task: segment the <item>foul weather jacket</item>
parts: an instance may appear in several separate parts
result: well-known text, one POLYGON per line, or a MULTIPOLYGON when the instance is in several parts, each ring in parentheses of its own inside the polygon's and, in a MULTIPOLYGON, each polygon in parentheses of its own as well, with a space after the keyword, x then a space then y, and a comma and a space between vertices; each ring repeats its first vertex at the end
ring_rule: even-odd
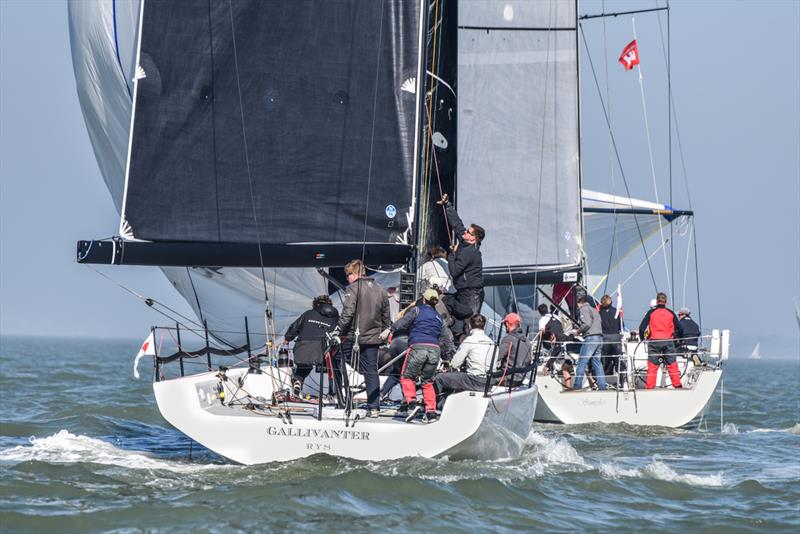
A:
POLYGON ((664 304, 660 304, 648 311, 641 323, 639 328, 639 332, 641 339, 645 339, 645 333, 649 331, 647 339, 654 340, 667 340, 682 337, 682 329, 677 318, 673 311, 667 308, 664 304))
POLYGON ((303 365, 309 365, 321 362, 326 342, 326 333, 332 331, 339 317, 338 311, 332 306, 328 304, 323 304, 316 308, 306 311, 290 325, 285 334, 286 341, 295 341, 294 354, 295 363, 303 365))
POLYGON ((357 343, 360 345, 379 345, 381 342, 380 333, 391 326, 388 297, 383 288, 371 278, 360 278, 346 288, 343 307, 337 326, 338 331, 356 341, 354 329, 359 331, 357 343))
MULTIPOLYGON (((525 367, 531 362, 532 346, 530 342, 525 335, 521 327, 508 332, 499 343, 498 348, 499 369, 502 370, 510 368, 521 368, 525 367)), ((514 373, 511 377, 512 383, 517 383, 523 380, 526 373, 514 373)))
POLYGON ((460 217, 452 205, 448 203, 446 206, 447 222, 459 238, 459 245, 457 251, 448 255, 448 264, 454 287, 458 290, 469 289, 481 289, 484 285, 482 273, 482 257, 479 243, 469 244, 461 238, 466 229, 460 217))

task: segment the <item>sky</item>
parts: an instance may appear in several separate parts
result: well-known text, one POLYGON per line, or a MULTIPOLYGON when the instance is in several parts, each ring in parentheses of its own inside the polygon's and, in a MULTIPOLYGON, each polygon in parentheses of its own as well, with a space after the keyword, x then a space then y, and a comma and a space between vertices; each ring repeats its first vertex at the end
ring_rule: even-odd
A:
MULTIPOLYGON (((749 353, 756 341, 762 340, 762 353, 798 357, 800 342, 791 299, 800 299, 800 4, 794 1, 673 1, 670 10, 671 82, 679 129, 673 129, 673 206, 695 209, 703 327, 732 329, 735 355, 749 353), (684 180, 675 135, 680 134, 687 173, 684 180)), ((156 268, 85 266, 75 263, 75 244, 79 239, 102 238, 117 232, 118 218, 95 161, 77 99, 69 45, 66 2, 0 0, 0 334, 145 338, 150 326, 164 321, 116 282, 190 315, 189 308, 156 268)), ((637 71, 625 73, 615 59, 634 35, 630 16, 584 22, 586 38, 605 99, 606 63, 613 128, 632 196, 655 199, 637 71)), ((665 15, 641 14, 635 18, 659 199, 669 199, 666 70, 660 35, 667 37, 665 15)), ((612 177, 607 134, 586 53, 581 46, 582 167, 584 187, 622 193, 619 170, 612 177)), ((625 286, 626 308, 634 318, 643 311, 654 290, 645 268, 625 286)), ((681 302, 686 238, 675 237, 675 300, 681 302)), ((652 9, 656 2, 609 2, 605 10, 652 9)), ((694 267, 690 262, 686 304, 696 309, 694 267)), ((661 290, 667 278, 662 255, 651 260, 661 290)), ((583 2, 580 13, 599 13, 603 2, 583 2)), ((640 265, 643 258, 635 255, 620 268, 629 272, 640 265)))

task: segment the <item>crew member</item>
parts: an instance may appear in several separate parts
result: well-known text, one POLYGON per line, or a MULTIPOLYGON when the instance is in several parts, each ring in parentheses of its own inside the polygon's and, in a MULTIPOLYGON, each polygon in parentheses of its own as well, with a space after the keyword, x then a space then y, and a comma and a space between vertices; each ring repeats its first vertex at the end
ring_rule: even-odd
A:
POLYGON ((376 281, 366 275, 365 268, 361 260, 352 260, 344 267, 349 285, 346 289, 342 311, 334 333, 336 339, 340 334, 350 336, 359 353, 359 366, 364 378, 367 395, 367 417, 379 417, 379 403, 378 352, 382 332, 391 326, 389 304, 386 292, 376 281))
POLYGON ((460 237, 459 242, 451 247, 451 252, 448 257, 449 270, 456 292, 454 296, 448 296, 443 299, 458 320, 467 318, 459 317, 458 308, 468 308, 472 315, 479 314, 484 298, 482 267, 482 259, 480 246, 485 236, 485 229, 475 224, 471 224, 469 228, 465 227, 456 210, 448 200, 448 196, 444 195, 438 203, 445 205, 447 221, 451 229, 460 237), (461 306, 452 306, 453 301, 461 306))
POLYGON ((523 330, 520 316, 513 312, 507 314, 502 321, 506 328, 507 333, 501 340, 498 346, 499 371, 503 372, 498 381, 498 385, 509 385, 516 386, 521 384, 527 372, 519 372, 505 373, 510 368, 525 368, 531 363, 533 348, 523 330))
POLYGON ((299 395, 302 389, 303 382, 311 371, 313 366, 321 364, 326 344, 326 334, 333 330, 339 317, 338 311, 333 307, 331 299, 328 295, 321 295, 313 299, 312 308, 305 312, 290 325, 284 336, 284 345, 295 341, 294 351, 293 351, 296 368, 293 388, 295 395, 299 395))
POLYGON ((606 376, 611 376, 615 375, 620 364, 624 365, 621 360, 622 350, 621 342, 622 338, 622 314, 612 304, 612 300, 610 296, 606 294, 600 299, 600 306, 598 310, 601 319, 603 342, 602 351, 602 361, 604 372, 606 376))
POLYGON ((439 393, 450 393, 468 390, 473 391, 480 391, 484 389, 487 375, 491 369, 491 362, 496 347, 492 339, 485 334, 484 329, 487 320, 483 315, 477 314, 469 319, 471 331, 458 348, 449 365, 452 371, 437 374, 434 381, 434 386, 439 393), (467 367, 465 372, 459 371, 463 363, 467 367))
POLYGON ((579 391, 582 387, 583 379, 586 371, 587 363, 590 364, 598 389, 606 390, 606 382, 599 356, 601 352, 602 340, 602 329, 601 318, 597 310, 588 304, 586 296, 581 295, 577 300, 579 317, 579 327, 576 332, 584 336, 584 341, 581 347, 579 359, 574 382, 574 389, 579 391))
POLYGON ((685 307, 681 307, 678 313, 679 324, 681 328, 683 341, 682 345, 697 348, 699 340, 701 334, 699 326, 691 317, 691 311, 685 307))
POLYGON ((682 337, 682 331, 677 316, 671 310, 666 307, 667 297, 665 293, 659 292, 656 298, 656 306, 648 311, 640 324, 639 333, 642 339, 648 338, 648 366, 646 378, 646 389, 653 389, 656 384, 657 374, 659 366, 662 361, 667 365, 667 370, 674 388, 682 388, 680 374, 676 359, 676 346, 673 339, 682 337))
POLYGON ((408 411, 407 421, 412 421, 420 409, 417 405, 416 381, 421 381, 426 420, 430 422, 438 418, 436 407, 436 396, 433 387, 433 378, 440 361, 440 340, 444 326, 444 319, 435 311, 435 306, 439 299, 439 293, 434 289, 428 289, 423 294, 421 302, 409 310, 397 321, 392 326, 392 330, 408 331, 408 349, 402 369, 400 382, 403 392, 405 407, 408 411))
POLYGON ((449 294, 455 292, 449 270, 446 251, 440 246, 436 245, 428 248, 428 260, 420 268, 420 291, 422 292, 431 288, 438 289, 440 293, 449 294))

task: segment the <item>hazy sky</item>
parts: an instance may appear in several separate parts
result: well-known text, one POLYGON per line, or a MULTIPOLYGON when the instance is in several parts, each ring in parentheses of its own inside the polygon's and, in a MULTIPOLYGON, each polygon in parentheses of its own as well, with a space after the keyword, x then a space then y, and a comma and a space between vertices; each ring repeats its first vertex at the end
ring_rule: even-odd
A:
MULTIPOLYGON (((762 338, 762 351, 800 352, 792 302, 800 293, 800 1, 671 2, 670 32, 673 88, 697 228, 704 327, 731 327, 738 352, 749 352, 755 339, 762 338)), ((80 239, 107 237, 116 232, 119 220, 97 167, 78 104, 70 56, 65 2, 0 0, 0 281, 0 333, 144 338, 150 325, 164 321, 141 302, 87 267, 75 264, 75 242, 80 239)), ((603 22, 591 21, 583 25, 604 92, 605 58, 608 62, 613 124, 633 195, 654 199, 643 126, 641 97, 635 73, 624 73, 615 58, 632 37, 630 16, 606 20, 606 51, 603 47, 603 22)), ((636 18, 661 201, 668 190, 664 62, 657 17, 643 14, 636 18)), ((594 85, 582 47, 583 184, 594 189, 621 192, 619 174, 611 188, 608 149, 594 85)), ((138 291, 187 312, 188 307, 155 268, 95 266, 100 271, 138 291)), ((632 316, 642 310, 653 289, 645 269, 625 289, 632 316)), ((674 206, 686 207, 688 202, 675 143, 673 166, 674 206)), ((676 295, 682 283, 683 255, 676 250, 676 295)), ((649 8, 656 3, 606 3, 614 9, 649 8)), ((662 256, 652 259, 660 282, 666 279, 662 256)), ((601 2, 581 3, 581 13, 599 13, 601 2)), ((693 274, 688 288, 694 296, 693 274)), ((642 258, 628 262, 635 268, 642 258)))

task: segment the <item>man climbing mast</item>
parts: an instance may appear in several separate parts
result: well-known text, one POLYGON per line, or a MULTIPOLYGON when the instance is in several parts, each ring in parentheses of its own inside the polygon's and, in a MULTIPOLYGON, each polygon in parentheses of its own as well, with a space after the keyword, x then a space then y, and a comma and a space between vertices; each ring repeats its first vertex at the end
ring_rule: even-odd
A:
POLYGON ((444 206, 448 225, 459 237, 458 242, 450 246, 451 252, 448 256, 448 265, 456 292, 454 296, 447 295, 443 297, 443 301, 458 319, 467 319, 468 317, 459 317, 458 308, 471 310, 471 315, 479 314, 484 300, 484 283, 482 273, 482 258, 480 246, 485 236, 485 229, 475 224, 471 224, 469 228, 465 227, 459 215, 448 199, 448 195, 444 194, 437 203, 444 206))

